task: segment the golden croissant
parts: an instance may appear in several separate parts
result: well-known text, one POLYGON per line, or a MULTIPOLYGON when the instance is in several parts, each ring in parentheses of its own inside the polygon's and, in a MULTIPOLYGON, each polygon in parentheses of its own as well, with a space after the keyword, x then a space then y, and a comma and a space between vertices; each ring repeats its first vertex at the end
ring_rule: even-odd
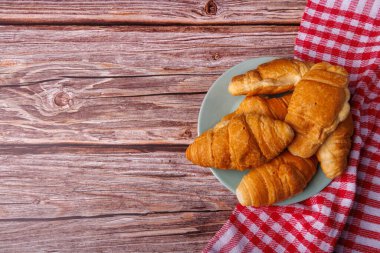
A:
POLYGON ((293 138, 293 130, 285 123, 281 121, 272 119, 268 117, 256 114, 244 114, 236 116, 230 120, 224 122, 205 132, 197 138, 186 150, 186 157, 195 164, 206 167, 213 167, 223 169, 231 169, 242 170, 257 167, 269 161, 281 153, 289 144, 293 138))
POLYGON ((350 151, 351 145, 351 137, 353 134, 353 124, 352 115, 350 114, 344 121, 339 124, 337 128, 327 139, 324 143, 319 149, 316 154, 321 166, 322 170, 327 177, 332 179, 341 175, 347 167, 347 157, 350 151))
MULTIPOLYGON (((318 160, 321 164, 322 169, 326 176, 330 178, 334 178, 342 174, 347 166, 347 157, 349 153, 351 145, 351 137, 353 133, 353 124, 351 114, 343 121, 339 124, 337 128, 327 139, 317 152, 317 156, 318 160)), ((228 120, 236 115, 246 113, 256 113, 270 117, 275 119, 284 120, 287 113, 287 108, 292 95, 293 94, 289 94, 276 98, 271 98, 256 96, 249 96, 245 98, 234 112, 225 116, 222 120, 228 120)))
POLYGON ((268 94, 278 94, 292 89, 293 87, 310 68, 313 64, 308 62, 304 62, 293 59, 278 59, 259 65, 256 70, 251 70, 241 75, 233 77, 229 85, 228 90, 232 95, 245 95, 268 94))
POLYGON ((268 163, 262 165, 252 170, 242 178, 242 179, 236 190, 237 197, 240 203, 245 206, 253 206, 257 207, 270 205, 276 202, 284 200, 300 192, 304 189, 315 173, 317 161, 314 157, 307 159, 295 156, 286 151, 279 156, 268 163))
POLYGON ((335 66, 325 62, 321 62, 313 66, 309 72, 307 72, 297 84, 289 103, 288 110, 285 120, 295 131, 295 137, 293 141, 287 149, 293 154, 305 158, 312 157, 327 138, 348 115, 350 108, 348 101, 351 96, 347 87, 348 81, 348 73, 343 67, 335 66))
POLYGON ((234 112, 229 114, 222 118, 222 121, 231 119, 233 117, 240 114, 255 113, 273 118, 279 120, 284 120, 286 115, 289 102, 292 94, 288 94, 281 97, 270 98, 257 96, 247 96, 240 104, 238 108, 234 112))

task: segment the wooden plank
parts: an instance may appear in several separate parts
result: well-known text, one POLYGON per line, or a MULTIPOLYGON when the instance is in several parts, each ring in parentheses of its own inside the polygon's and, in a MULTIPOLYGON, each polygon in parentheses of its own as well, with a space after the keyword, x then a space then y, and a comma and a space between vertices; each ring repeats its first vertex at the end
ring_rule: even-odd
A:
POLYGON ((166 147, 151 147, 151 150, 139 150, 128 147, 93 147, 89 146, 79 147, 42 147, 29 149, 21 148, 10 149, 2 145, 0 159, 0 222, 12 220, 18 221, 34 219, 67 219, 67 217, 85 217, 121 215, 143 216, 150 214, 170 213, 230 211, 237 202, 236 197, 221 185, 208 169, 192 165, 184 157, 184 147, 164 149, 166 147))
POLYGON ((2 88, 0 94, 0 111, 1 115, 0 122, 0 142, 4 144, 36 144, 40 143, 103 144, 107 145, 112 144, 188 144, 196 135, 197 116, 204 94, 182 94, 129 96, 127 87, 121 93, 114 89, 96 89, 96 82, 81 82, 87 85, 77 89, 73 86, 66 86, 62 88, 55 86, 40 84, 22 87, 2 88))
POLYGON ((293 54, 295 39, 298 27, 284 26, 221 26, 193 27, 183 26, 179 27, 165 26, 158 27, 136 26, 111 27, 65 26, 0 26, 0 79, 2 84, 24 83, 57 78, 64 76, 87 77, 143 76, 176 74, 220 74, 230 67, 244 60, 261 56, 289 56, 293 54))
POLYGON ((38 146, 28 149, 25 145, 20 148, 10 149, 1 145, 0 167, 0 250, 7 252, 63 251, 100 252, 112 250, 126 252, 150 252, 155 251, 166 252, 188 252, 201 250, 207 242, 228 218, 236 202, 235 196, 229 192, 214 178, 209 170, 190 165, 183 156, 183 147, 167 151, 162 146, 155 150, 147 151, 126 147, 56 146, 38 146))
POLYGON ((188 144, 196 134, 197 113, 205 92, 221 72, 243 60, 264 55, 290 56, 293 51, 293 41, 297 30, 292 27, 228 27, 61 27, 0 27, 0 111, 2 116, 0 120, 0 143, 5 144, 73 143, 78 144, 116 144, 120 145, 145 144, 188 144))
POLYGON ((230 211, 210 212, 198 212, 188 212, 149 214, 144 216, 124 215, 118 215, 106 217, 89 217, 48 220, 0 221, 0 251, 5 252, 182 252, 200 252, 206 245, 208 241, 223 225, 231 213, 230 211))
POLYGON ((157 2, 152 0, 130 1, 124 1, 120 0, 110 1, 95 0, 89 1, 77 1, 73 0, 65 1, 52 1, 46 0, 34 1, 28 0, 20 1, 4 0, 0 0, 0 23, 15 24, 79 24, 83 23, 92 24, 108 24, 127 23, 150 24, 299 24, 305 4, 304 0, 287 1, 277 0, 266 1, 262 0, 255 1, 243 0, 213 0, 193 1, 185 0, 175 1, 165 0, 157 2))

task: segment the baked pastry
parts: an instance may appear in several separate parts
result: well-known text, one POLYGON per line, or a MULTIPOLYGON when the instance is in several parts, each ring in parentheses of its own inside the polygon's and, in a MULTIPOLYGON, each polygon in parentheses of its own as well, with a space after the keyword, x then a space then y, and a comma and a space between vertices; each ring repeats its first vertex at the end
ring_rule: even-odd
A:
POLYGON ((347 167, 347 158, 351 148, 351 137, 353 134, 353 122, 351 112, 348 117, 344 121, 339 124, 337 128, 327 139, 319 149, 316 154, 317 158, 320 163, 322 170, 327 177, 332 179, 341 175, 347 167))
POLYGON ((260 65, 255 70, 251 70, 241 75, 233 77, 229 85, 228 90, 232 95, 245 95, 268 94, 278 94, 293 89, 294 84, 301 80, 301 77, 309 70, 313 63, 304 62, 293 59, 277 59, 260 65))
POLYGON ((242 101, 237 109, 233 112, 229 114, 222 118, 222 121, 231 119, 233 117, 240 114, 252 113, 256 113, 270 117, 274 119, 284 120, 287 113, 287 108, 292 94, 287 94, 281 97, 272 98, 256 96, 248 96, 242 101))
POLYGON ((349 91, 347 87, 348 81, 348 73, 343 67, 335 66, 325 62, 321 62, 313 66, 309 72, 304 75, 301 81, 297 83, 288 107, 288 113, 286 116, 285 121, 292 127, 296 134, 294 139, 288 148, 291 153, 304 158, 308 158, 315 154, 318 149, 332 132, 337 128, 338 124, 346 118, 350 110, 350 106, 348 102, 350 95, 349 91))
POLYGON ((293 138, 293 130, 287 124, 282 121, 272 119, 268 117, 256 114, 242 114, 224 122, 205 132, 197 138, 186 150, 186 157, 195 164, 206 167, 213 167, 223 169, 231 169, 242 170, 257 167, 269 161, 280 154, 289 144, 293 138))
POLYGON ((286 151, 271 161, 256 168, 244 176, 236 190, 237 197, 240 203, 245 206, 253 206, 257 207, 270 205, 276 202, 284 200, 302 191, 306 186, 316 172, 317 161, 315 157, 307 159, 295 156, 286 151))

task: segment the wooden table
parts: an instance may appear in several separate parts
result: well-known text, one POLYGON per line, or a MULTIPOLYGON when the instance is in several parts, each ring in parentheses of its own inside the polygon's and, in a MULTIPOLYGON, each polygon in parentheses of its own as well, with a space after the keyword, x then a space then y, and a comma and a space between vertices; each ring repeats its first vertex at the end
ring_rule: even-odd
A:
POLYGON ((199 252, 228 218, 236 202, 235 197, 214 178, 210 171, 190 164, 184 157, 184 150, 197 134, 196 129, 199 107, 209 87, 222 72, 241 61, 260 56, 291 56, 298 27, 305 4, 304 0, 212 1, 147 1, 103 1, 99 0, 85 1, 25 1, 0 0, 0 248, 0 252, 152 252, 156 251, 199 252))

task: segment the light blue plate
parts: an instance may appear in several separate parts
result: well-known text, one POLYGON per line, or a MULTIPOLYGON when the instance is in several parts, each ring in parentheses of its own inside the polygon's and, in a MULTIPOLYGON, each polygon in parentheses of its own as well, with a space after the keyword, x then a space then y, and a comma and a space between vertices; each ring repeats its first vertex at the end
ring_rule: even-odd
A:
MULTIPOLYGON (((229 69, 216 80, 207 93, 201 106, 198 121, 198 134, 200 134, 214 126, 224 116, 234 111, 245 97, 243 96, 232 96, 228 91, 228 85, 232 77, 246 72, 249 70, 254 69, 259 65, 274 59, 274 57, 263 57, 245 61, 229 69)), ((332 180, 326 177, 325 177, 319 166, 316 174, 303 192, 287 200, 275 204, 282 206, 296 203, 304 200, 318 193, 328 185, 332 180)), ((211 168, 213 173, 224 186, 234 193, 243 176, 248 172, 247 170, 242 172, 233 170, 222 170, 211 168)))

